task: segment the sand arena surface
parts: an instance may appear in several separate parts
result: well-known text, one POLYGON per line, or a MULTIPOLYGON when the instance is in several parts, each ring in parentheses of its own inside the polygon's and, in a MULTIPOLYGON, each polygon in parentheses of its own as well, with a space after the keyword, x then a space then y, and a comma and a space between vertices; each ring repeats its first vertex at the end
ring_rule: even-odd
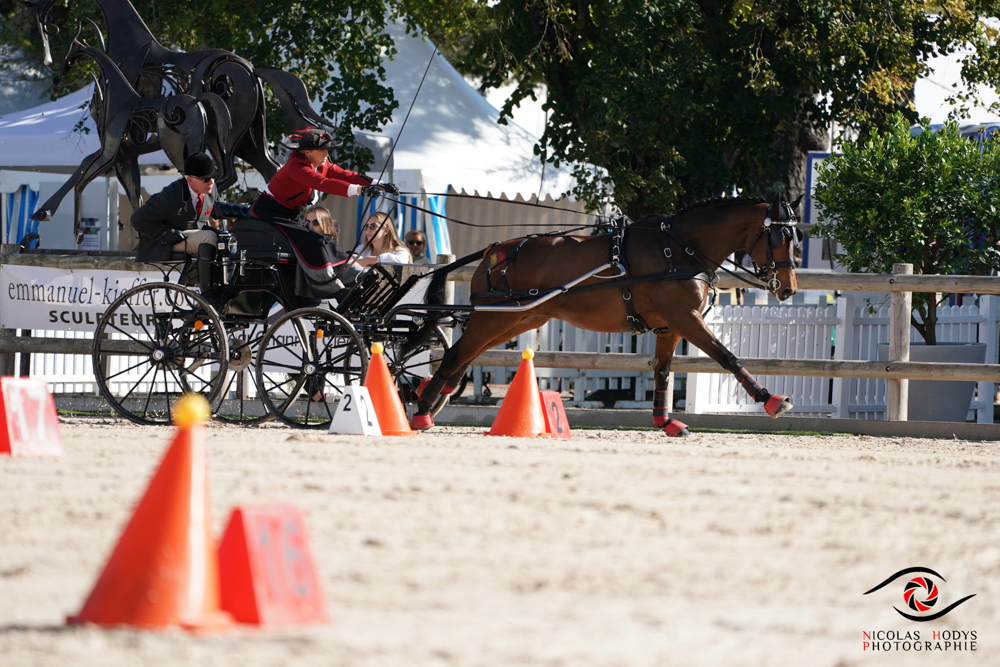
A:
POLYGON ((327 606, 336 622, 326 626, 259 631, 245 628, 213 636, 64 627, 65 616, 78 612, 172 435, 171 431, 97 418, 65 418, 61 429, 68 455, 59 460, 0 458, 0 665, 242 665, 568 665, 1000 665, 1000 443, 827 436, 703 434, 672 441, 653 431, 575 431, 573 441, 486 439, 478 428, 441 428, 420 437, 363 439, 270 426, 253 430, 210 425, 210 477, 217 536, 234 504, 272 500, 292 502, 304 510, 327 606), (861 594, 901 568, 927 566, 945 577, 938 609, 972 592, 976 596, 938 621, 919 624, 900 618, 904 579, 866 597, 861 594), (976 630, 978 651, 958 653, 864 652, 865 630, 920 631, 922 639, 942 630, 976 630))

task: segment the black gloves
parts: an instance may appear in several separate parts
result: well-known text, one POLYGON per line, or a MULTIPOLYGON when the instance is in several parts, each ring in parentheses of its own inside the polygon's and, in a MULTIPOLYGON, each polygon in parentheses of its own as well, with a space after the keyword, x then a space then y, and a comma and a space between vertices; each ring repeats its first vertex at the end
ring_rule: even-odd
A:
POLYGON ((389 183, 383 183, 382 186, 386 193, 394 197, 398 197, 400 193, 399 189, 396 185, 389 183))
POLYGON ((374 197, 383 195, 385 192, 385 188, 381 185, 373 184, 371 185, 361 186, 359 190, 360 194, 365 197, 374 197))

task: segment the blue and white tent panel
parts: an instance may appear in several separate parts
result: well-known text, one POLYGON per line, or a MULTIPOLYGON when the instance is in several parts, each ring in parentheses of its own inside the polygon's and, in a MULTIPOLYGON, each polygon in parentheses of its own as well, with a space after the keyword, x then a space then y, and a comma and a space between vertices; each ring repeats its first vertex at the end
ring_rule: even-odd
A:
POLYGON ((38 221, 30 221, 30 216, 35 212, 39 198, 39 191, 30 189, 27 185, 22 185, 14 191, 3 194, 3 243, 12 244, 19 244, 26 234, 38 233, 38 221))

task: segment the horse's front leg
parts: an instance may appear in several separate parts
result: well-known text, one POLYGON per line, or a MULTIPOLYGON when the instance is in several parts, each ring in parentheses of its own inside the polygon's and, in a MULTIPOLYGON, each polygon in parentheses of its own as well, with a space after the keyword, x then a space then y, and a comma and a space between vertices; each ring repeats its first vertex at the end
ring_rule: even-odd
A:
POLYGON ((707 354, 724 368, 730 370, 755 402, 764 403, 764 409, 772 418, 776 418, 793 407, 787 396, 773 395, 754 381, 732 353, 718 340, 704 322, 699 313, 693 313, 683 319, 675 329, 678 333, 707 354))
POLYGON ((670 436, 686 436, 691 434, 686 425, 677 420, 669 418, 670 402, 670 368, 676 345, 680 339, 680 335, 672 332, 657 334, 655 354, 653 418, 654 425, 663 427, 666 434, 670 436))

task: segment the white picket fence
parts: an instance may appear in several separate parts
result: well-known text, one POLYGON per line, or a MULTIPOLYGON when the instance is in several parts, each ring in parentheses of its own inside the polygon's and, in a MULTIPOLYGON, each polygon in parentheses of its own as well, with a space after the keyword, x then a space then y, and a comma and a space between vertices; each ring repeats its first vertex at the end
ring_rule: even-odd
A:
MULTIPOLYGON (((836 306, 808 307, 729 306, 714 308, 705 319, 712 331, 738 357, 856 360, 876 360, 878 345, 888 343, 889 306, 869 314, 867 305, 860 297, 846 296, 838 299, 836 306)), ((885 419, 886 380, 790 376, 758 376, 754 379, 774 393, 789 396, 794 406, 792 416, 873 419, 885 419)), ((531 348, 541 351, 568 351, 597 353, 620 352, 654 353, 656 337, 650 334, 637 337, 634 344, 631 335, 588 332, 555 320, 537 330, 518 336, 515 349, 531 348)), ((652 372, 608 371, 536 368, 541 389, 572 389, 574 405, 588 405, 584 397, 600 389, 633 389, 633 400, 615 404, 619 407, 653 407, 646 394, 654 389, 652 372)), ((937 341, 942 342, 982 342, 987 344, 986 363, 998 363, 998 349, 1000 296, 981 296, 980 305, 938 307, 937 341)), ((732 375, 723 374, 687 374, 686 412, 692 413, 737 414, 761 412, 761 405, 754 403, 732 375)), ((994 383, 980 382, 970 408, 970 417, 981 423, 993 423, 994 383)), ((494 382, 502 383, 513 375, 513 368, 474 368, 475 394, 481 390, 483 372, 493 372, 494 382)), ((691 345, 689 355, 708 356, 691 345)), ((915 328, 911 330, 911 341, 921 340, 915 328)))
MULTIPOLYGON (((876 360, 878 344, 888 342, 889 307, 871 313, 859 297, 846 296, 838 299, 836 306, 813 307, 724 306, 714 308, 705 319, 715 334, 737 357, 860 360, 876 360)), ((760 376, 755 379, 773 393, 788 395, 795 406, 792 416, 884 419, 886 389, 884 380, 839 378, 760 376)), ((542 389, 572 390, 573 398, 568 405, 588 405, 587 396, 600 389, 629 390, 630 401, 618 401, 617 407, 652 407, 653 372, 535 368, 542 389)), ((569 352, 654 354, 656 336, 648 334, 634 338, 626 333, 607 334, 585 331, 559 321, 550 321, 537 330, 518 336, 515 348, 569 352)), ((984 296, 979 299, 980 306, 939 307, 937 335, 939 342, 982 342, 987 344, 986 363, 998 363, 1000 296, 984 296)), ((760 405, 753 403, 733 377, 726 374, 687 374, 686 412, 732 414, 760 412, 760 405)), ((33 354, 30 374, 49 383, 53 393, 97 394, 90 356, 54 354, 33 354)), ((994 383, 981 382, 970 407, 976 422, 993 423, 994 383)), ((503 383, 512 376, 514 369, 473 367, 475 396, 481 393, 484 372, 493 372, 493 382, 503 383)), ((34 331, 35 336, 62 338, 92 338, 90 332, 34 331)), ((679 349, 676 353, 705 354, 691 345, 689 350, 679 349)), ((918 341, 920 336, 913 328, 910 339, 918 341)))

